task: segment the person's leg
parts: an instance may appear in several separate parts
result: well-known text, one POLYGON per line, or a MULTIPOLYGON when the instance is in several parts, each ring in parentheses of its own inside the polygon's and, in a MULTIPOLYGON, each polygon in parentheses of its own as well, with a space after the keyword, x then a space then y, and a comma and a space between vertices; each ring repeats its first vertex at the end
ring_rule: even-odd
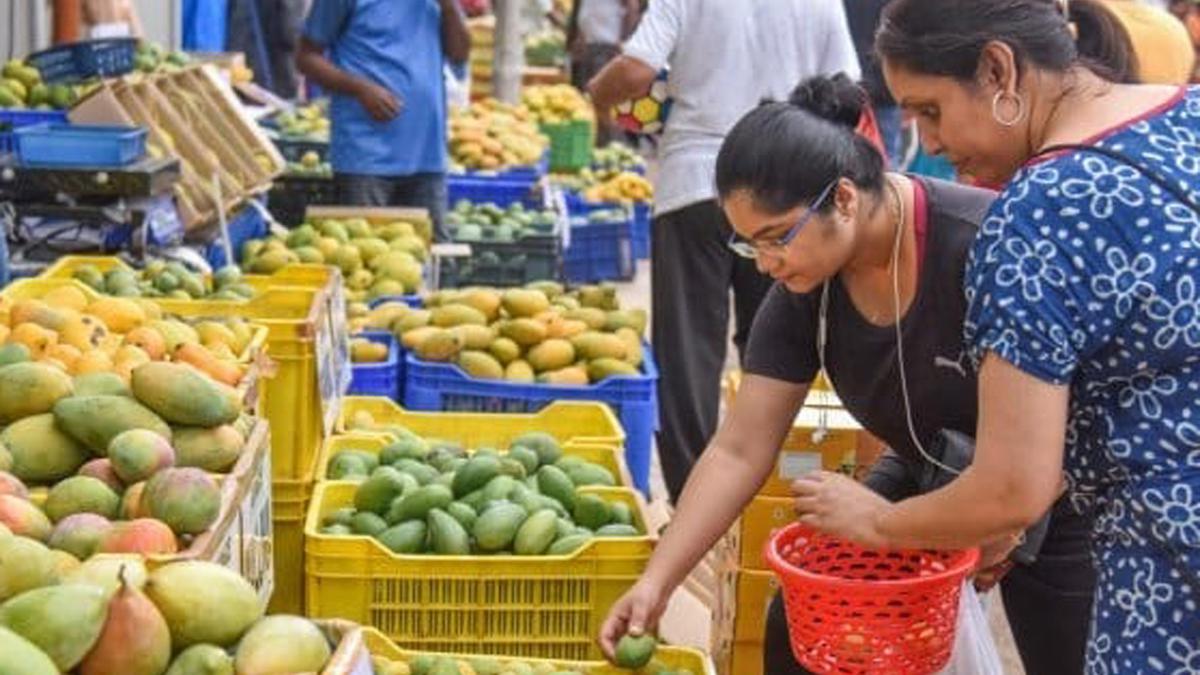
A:
POLYGON ((798 664, 792 651, 782 596, 776 594, 769 606, 766 624, 763 654, 763 674, 768 675, 812 675, 811 671, 798 664))
POLYGON ((445 174, 437 173, 423 173, 403 178, 398 183, 398 188, 392 205, 422 208, 428 211, 433 225, 434 241, 445 242, 452 240, 445 228, 445 217, 447 209, 447 187, 445 174))
POLYGON ((720 379, 725 362, 729 315, 728 293, 734 254, 726 248, 724 220, 716 201, 706 201, 656 217, 653 224, 652 265, 652 339, 660 373, 659 386, 660 430, 657 435, 658 449, 668 490, 673 501, 678 498, 694 463, 716 429, 718 419, 720 379))
POLYGON ((382 207, 392 205, 395 188, 395 180, 387 177, 358 174, 339 173, 334 177, 339 203, 350 206, 382 207))
POLYGON ((1027 675, 1071 675, 1083 672, 1096 583, 1096 576, 1089 547, 1090 520, 1068 512, 1061 504, 1055 511, 1047 538, 1036 562, 1031 566, 1017 566, 1001 581, 1001 589, 1008 620, 1027 675))

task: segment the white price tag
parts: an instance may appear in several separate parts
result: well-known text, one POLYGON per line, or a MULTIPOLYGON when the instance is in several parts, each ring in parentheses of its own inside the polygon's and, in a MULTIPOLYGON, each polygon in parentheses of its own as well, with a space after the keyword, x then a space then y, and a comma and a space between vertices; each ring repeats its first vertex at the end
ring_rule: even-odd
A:
POLYGON ((778 464, 779 477, 786 481, 794 481, 810 473, 822 470, 822 457, 820 453, 787 451, 781 453, 778 464))

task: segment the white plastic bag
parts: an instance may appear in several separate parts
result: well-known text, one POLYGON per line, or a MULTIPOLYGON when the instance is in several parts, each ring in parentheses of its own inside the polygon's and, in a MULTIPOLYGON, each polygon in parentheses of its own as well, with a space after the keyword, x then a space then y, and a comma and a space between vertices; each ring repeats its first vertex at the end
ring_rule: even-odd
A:
POLYGON ((969 580, 964 583, 960 598, 960 603, 955 642, 950 662, 940 675, 1005 675, 1004 671, 983 604, 969 580))

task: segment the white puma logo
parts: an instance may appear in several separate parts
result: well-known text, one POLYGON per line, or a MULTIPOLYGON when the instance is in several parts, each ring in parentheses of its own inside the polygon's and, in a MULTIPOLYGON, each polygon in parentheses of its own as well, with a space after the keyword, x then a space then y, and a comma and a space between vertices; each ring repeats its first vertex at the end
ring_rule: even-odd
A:
POLYGON ((967 378, 968 374, 965 367, 962 362, 966 352, 960 352, 959 356, 953 360, 940 356, 935 355, 934 362, 935 367, 950 369, 956 371, 962 377, 967 378))

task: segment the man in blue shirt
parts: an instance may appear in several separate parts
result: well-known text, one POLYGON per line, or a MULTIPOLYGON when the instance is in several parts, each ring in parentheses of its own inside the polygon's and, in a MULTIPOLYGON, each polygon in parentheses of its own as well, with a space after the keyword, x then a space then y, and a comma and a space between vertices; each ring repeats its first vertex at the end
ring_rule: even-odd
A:
POLYGON ((341 201, 347 204, 370 206, 404 205, 427 208, 433 218, 437 239, 446 240, 443 223, 446 206, 446 104, 443 63, 465 61, 469 56, 470 36, 457 0, 314 0, 304 30, 297 58, 298 69, 332 95, 330 156, 341 201))

